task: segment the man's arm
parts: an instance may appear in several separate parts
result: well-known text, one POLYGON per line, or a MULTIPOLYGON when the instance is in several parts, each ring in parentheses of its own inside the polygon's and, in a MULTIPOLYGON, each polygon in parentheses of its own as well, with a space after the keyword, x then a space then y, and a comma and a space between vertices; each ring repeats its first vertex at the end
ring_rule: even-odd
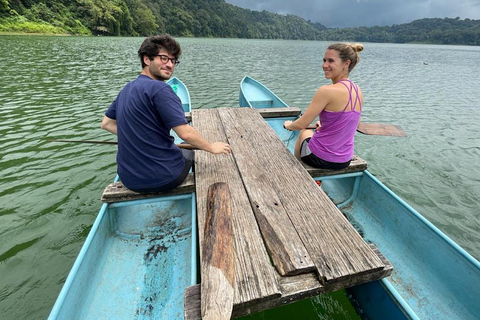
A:
POLYGON ((104 116, 101 125, 101 129, 107 130, 108 131, 116 135, 117 135, 117 124, 116 120, 108 118, 107 116, 104 116))
POLYGON ((217 142, 211 143, 201 136, 201 134, 195 129, 187 124, 183 124, 172 128, 177 134, 181 139, 195 147, 199 149, 207 151, 214 154, 227 154, 231 152, 231 148, 228 144, 221 142, 217 142))

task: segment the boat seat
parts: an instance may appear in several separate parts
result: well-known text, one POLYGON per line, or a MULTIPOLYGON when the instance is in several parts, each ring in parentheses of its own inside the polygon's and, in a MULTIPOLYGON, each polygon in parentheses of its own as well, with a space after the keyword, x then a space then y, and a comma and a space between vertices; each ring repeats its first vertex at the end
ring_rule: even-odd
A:
POLYGON ((325 169, 315 168, 309 165, 302 162, 302 164, 307 170, 313 178, 325 176, 342 174, 355 172, 359 172, 363 171, 367 169, 367 162, 358 156, 354 155, 352 160, 349 166, 343 169, 339 170, 325 169))
POLYGON ((269 99, 270 100, 264 100, 250 101, 252 107, 257 108, 265 108, 272 107, 273 105, 273 100, 269 99))
POLYGON ((173 195, 190 193, 195 191, 195 181, 193 173, 189 173, 184 181, 181 185, 174 189, 168 192, 146 193, 141 193, 133 191, 124 186, 122 182, 115 182, 110 184, 105 188, 101 197, 101 201, 108 203, 151 198, 168 195, 173 195))

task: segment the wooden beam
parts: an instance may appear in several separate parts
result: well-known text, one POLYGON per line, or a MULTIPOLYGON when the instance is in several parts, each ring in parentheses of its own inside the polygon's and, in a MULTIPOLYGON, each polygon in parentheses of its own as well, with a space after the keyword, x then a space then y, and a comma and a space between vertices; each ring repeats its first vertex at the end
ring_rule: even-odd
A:
POLYGON ((204 241, 202 246, 201 275, 202 280, 201 293, 201 307, 203 320, 229 320, 232 312, 234 295, 234 249, 232 219, 232 214, 230 192, 227 183, 219 182, 211 185, 208 190, 207 201, 207 215, 205 225, 204 241))

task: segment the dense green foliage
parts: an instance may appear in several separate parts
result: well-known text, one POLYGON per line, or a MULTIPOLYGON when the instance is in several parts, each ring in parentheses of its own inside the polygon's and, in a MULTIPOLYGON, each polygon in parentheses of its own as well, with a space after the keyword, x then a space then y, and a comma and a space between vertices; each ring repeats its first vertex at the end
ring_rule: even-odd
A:
POLYGON ((177 36, 248 38, 271 39, 301 39, 312 40, 407 43, 409 42, 480 45, 480 20, 454 18, 434 19, 420 19, 411 23, 384 27, 368 27, 337 29, 329 29, 319 23, 312 23, 297 16, 276 14, 265 11, 259 12, 241 8, 228 4, 223 0, 0 0, 0 32, 13 32, 66 34, 85 35, 144 36, 166 32, 177 36))
MULTIPOLYGON (((46 24, 62 29, 68 34, 81 34, 134 36, 139 35, 143 36, 167 32, 176 36, 219 37, 259 38, 278 39, 316 39, 320 33, 317 27, 301 18, 293 15, 285 16, 264 11, 260 12, 244 9, 228 4, 223 0, 42 0, 0 0, 0 31, 7 31, 16 24, 23 25, 25 32, 34 32, 24 26, 26 21, 39 26, 46 24)), ((18 25, 14 31, 21 31, 18 25)))

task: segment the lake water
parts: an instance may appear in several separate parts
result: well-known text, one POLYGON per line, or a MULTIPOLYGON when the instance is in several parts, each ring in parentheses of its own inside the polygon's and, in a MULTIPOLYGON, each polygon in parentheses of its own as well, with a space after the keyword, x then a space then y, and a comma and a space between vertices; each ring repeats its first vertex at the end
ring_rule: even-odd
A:
MULTIPOLYGON (((140 73, 140 64, 135 54, 144 38, 0 36, 0 314, 2 319, 46 319, 100 208, 100 195, 106 185, 111 182, 115 174, 115 146, 48 143, 45 138, 88 139, 114 139, 99 128, 103 113, 122 87, 140 73)), ((363 120, 400 125, 407 133, 407 138, 356 135, 356 153, 368 162, 370 171, 385 184, 476 258, 480 259, 480 165, 480 137, 478 130, 480 119, 480 96, 478 92, 480 61, 480 47, 366 43, 360 62, 350 77, 362 88, 365 98, 363 120)), ((329 83, 322 76, 321 61, 327 42, 301 41, 179 38, 184 52, 175 73, 189 88, 194 108, 236 106, 238 102, 239 84, 244 75, 248 75, 262 82, 290 105, 305 109, 318 86, 329 83)), ((247 318, 257 319, 357 319, 341 292, 247 318)))

